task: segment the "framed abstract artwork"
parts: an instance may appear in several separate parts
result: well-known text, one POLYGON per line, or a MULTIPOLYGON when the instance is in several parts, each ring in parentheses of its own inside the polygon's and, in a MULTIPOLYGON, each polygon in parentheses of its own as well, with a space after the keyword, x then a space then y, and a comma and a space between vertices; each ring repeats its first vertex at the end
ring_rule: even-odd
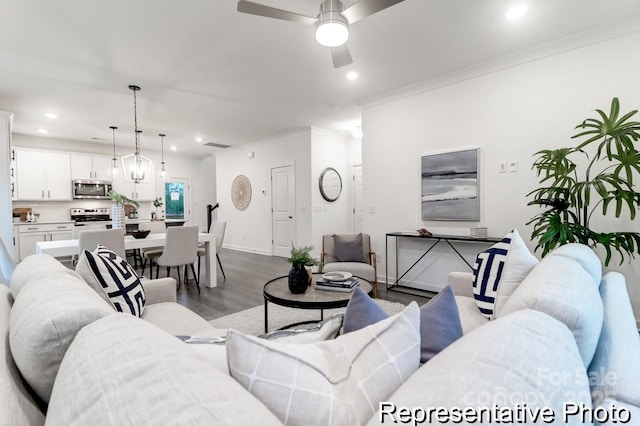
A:
POLYGON ((421 193, 422 221, 480 221, 478 174, 479 148, 425 155, 421 157, 421 193))

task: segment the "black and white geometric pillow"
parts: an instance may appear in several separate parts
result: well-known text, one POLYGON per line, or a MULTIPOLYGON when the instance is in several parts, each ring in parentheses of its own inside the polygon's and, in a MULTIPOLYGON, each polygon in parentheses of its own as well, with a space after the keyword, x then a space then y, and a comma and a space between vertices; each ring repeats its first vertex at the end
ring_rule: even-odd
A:
POLYGON ((136 272, 127 262, 112 251, 103 246, 99 245, 93 253, 85 249, 83 254, 91 272, 117 311, 131 314, 138 317, 142 316, 146 300, 144 289, 136 272))
POLYGON ((481 313, 489 319, 494 315, 494 307, 496 300, 500 283, 503 275, 512 239, 512 233, 509 233, 506 237, 485 251, 477 255, 473 271, 473 292, 476 303, 481 313))

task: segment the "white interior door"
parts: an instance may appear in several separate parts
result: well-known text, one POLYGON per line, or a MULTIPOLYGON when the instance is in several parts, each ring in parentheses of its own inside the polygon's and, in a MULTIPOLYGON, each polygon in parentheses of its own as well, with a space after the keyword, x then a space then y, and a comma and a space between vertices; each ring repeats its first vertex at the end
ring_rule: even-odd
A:
POLYGON ((360 233, 363 229, 364 207, 362 198, 363 196, 363 192, 362 165, 354 165, 352 169, 353 175, 353 188, 352 192, 353 196, 353 204, 352 208, 353 218, 353 231, 356 233, 360 233))
POLYGON ((295 192, 294 173, 293 166, 290 165, 271 169, 272 199, 272 251, 274 256, 288 257, 290 254, 291 245, 295 240, 295 192))

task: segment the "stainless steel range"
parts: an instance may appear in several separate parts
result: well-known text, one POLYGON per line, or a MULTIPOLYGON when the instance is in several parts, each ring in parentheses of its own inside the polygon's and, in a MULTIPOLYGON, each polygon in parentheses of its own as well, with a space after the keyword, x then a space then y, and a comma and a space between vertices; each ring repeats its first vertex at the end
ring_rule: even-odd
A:
POLYGON ((105 224, 110 224, 111 222, 109 213, 111 209, 107 208, 95 208, 91 209, 77 208, 70 208, 70 214, 71 220, 74 220, 76 226, 90 225, 105 224))

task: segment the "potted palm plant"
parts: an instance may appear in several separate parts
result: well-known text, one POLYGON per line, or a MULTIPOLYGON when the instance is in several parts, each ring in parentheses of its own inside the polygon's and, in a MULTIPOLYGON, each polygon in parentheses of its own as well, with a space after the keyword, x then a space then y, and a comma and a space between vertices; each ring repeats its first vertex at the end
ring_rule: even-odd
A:
POLYGON ((620 254, 620 264, 624 261, 625 255, 631 258, 640 251, 640 234, 636 232, 627 232, 597 229, 593 221, 598 216, 603 217, 613 212, 617 219, 625 212, 632 221, 635 217, 640 203, 640 194, 634 181, 640 172, 640 154, 634 145, 640 138, 640 122, 631 121, 637 110, 621 115, 618 97, 612 99, 609 114, 597 109, 598 118, 589 118, 577 126, 578 132, 573 138, 587 138, 575 147, 539 151, 534 155, 536 159, 532 167, 543 186, 530 192, 527 196, 534 199, 527 204, 541 207, 543 211, 532 218, 526 225, 533 225, 532 239, 537 241, 536 250, 542 249, 542 257, 557 246, 574 242, 581 243, 593 247, 602 247, 606 252, 605 265, 609 264, 614 251, 620 254))
POLYGON ((292 242, 291 254, 287 261, 291 263, 292 265, 288 275, 288 281, 289 289, 292 293, 297 294, 304 293, 311 282, 311 272, 306 268, 315 265, 319 262, 313 257, 312 257, 310 253, 314 246, 305 246, 296 249, 292 242))

